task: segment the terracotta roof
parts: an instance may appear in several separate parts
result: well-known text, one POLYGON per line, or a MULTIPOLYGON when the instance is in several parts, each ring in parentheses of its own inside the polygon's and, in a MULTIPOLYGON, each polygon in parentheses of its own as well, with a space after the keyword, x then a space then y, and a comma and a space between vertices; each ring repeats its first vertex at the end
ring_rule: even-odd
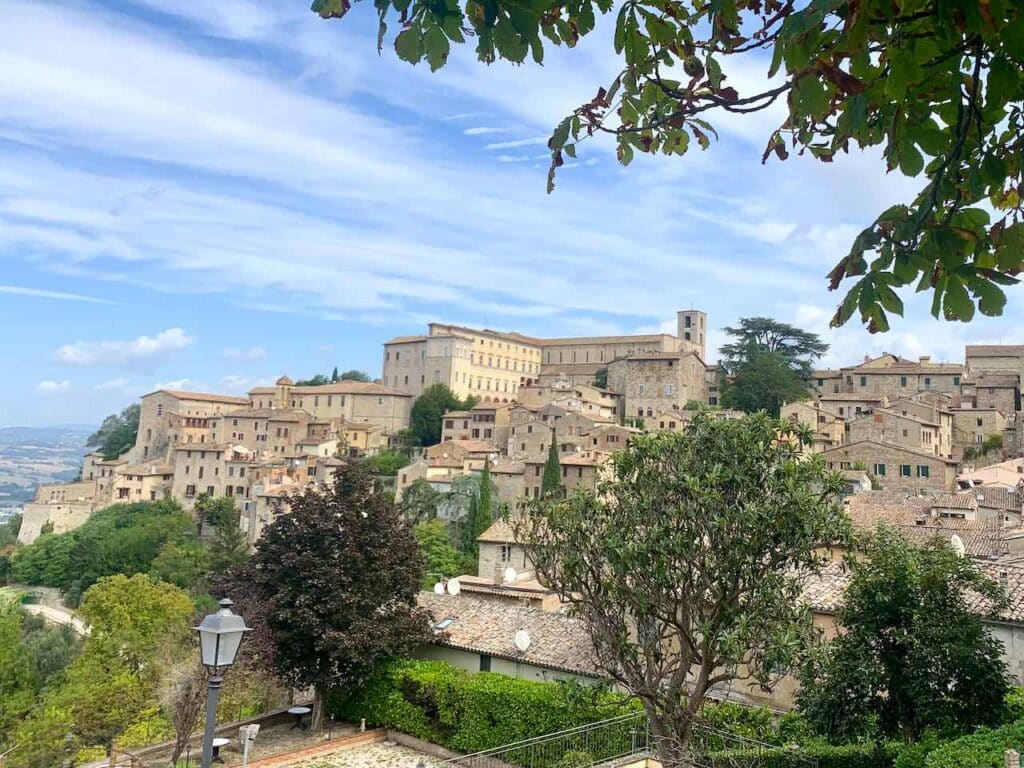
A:
POLYGON ((819 369, 812 371, 811 378, 832 378, 839 377, 842 375, 840 370, 836 369, 819 369))
POLYGON ((424 341, 428 338, 423 335, 411 335, 407 336, 403 336, 395 337, 384 343, 387 345, 420 342, 424 341))
MULTIPOLYGON (((1000 563, 978 563, 980 570, 989 578, 999 584, 1003 584, 1008 601, 1005 607, 997 611, 989 600, 973 592, 967 594, 968 609, 978 615, 994 620, 1016 623, 1024 623, 1024 567, 1000 563)), ((850 570, 844 563, 834 562, 823 568, 820 573, 805 576, 803 597, 814 612, 837 613, 842 607, 846 590, 852 578, 850 570)))
POLYGON ((592 641, 582 622, 563 613, 546 611, 509 600, 497 600, 465 593, 455 596, 421 592, 418 597, 419 605, 431 613, 436 623, 453 619, 435 639, 438 644, 567 672, 593 676, 601 675, 595 662, 592 641), (517 630, 524 630, 530 635, 531 645, 525 653, 515 647, 514 638, 517 630))
POLYGON ((841 393, 827 393, 819 396, 817 400, 821 401, 834 400, 872 402, 881 402, 884 397, 883 395, 875 396, 869 394, 841 393))
POLYGON ((975 386, 997 388, 1016 388, 1020 382, 1020 378, 1018 374, 1009 372, 980 372, 979 374, 963 381, 963 384, 974 384, 975 386))
POLYGON ((461 410, 455 411, 449 411, 444 414, 443 418, 464 418, 472 416, 472 411, 461 410))
POLYGON ((1024 357, 1024 345, 966 345, 965 350, 965 357, 978 356, 1024 357))
POLYGON ((187 400, 205 402, 210 402, 245 405, 249 403, 249 398, 209 393, 192 392, 168 389, 159 389, 142 396, 143 398, 158 393, 164 393, 182 400, 187 400))
POLYGON ((940 461, 952 465, 959 464, 956 460, 924 451, 888 443, 866 439, 850 443, 846 443, 826 450, 821 453, 826 454, 841 451, 858 446, 866 445, 872 445, 883 449, 905 453, 940 461))
POLYGON ((275 384, 279 386, 291 386, 294 382, 287 375, 283 375, 276 380, 275 384))
POLYGON ((1022 512, 1022 501, 1020 492, 1016 488, 1010 489, 998 487, 991 487, 981 486, 966 492, 973 495, 977 501, 978 507, 1008 511, 1022 512))
POLYGON ((290 409, 282 408, 278 409, 268 408, 246 408, 220 414, 219 418, 225 419, 248 418, 265 418, 276 421, 298 421, 308 417, 308 413, 298 409, 290 409))
POLYGON ((122 475, 133 475, 150 476, 169 475, 174 473, 174 469, 172 466, 160 464, 143 464, 123 468, 120 473, 122 475))
POLYGON ((504 518, 499 518, 487 529, 477 537, 477 541, 495 543, 514 543, 517 541, 513 529, 512 524, 504 518))
POLYGON ((923 543, 936 535, 949 539, 955 534, 961 538, 969 555, 978 558, 988 558, 995 554, 1002 554, 1007 551, 1006 536, 1018 532, 1018 528, 1006 528, 998 521, 984 521, 950 518, 931 515, 932 508, 942 506, 935 501, 947 496, 918 496, 887 491, 867 491, 850 497, 847 502, 846 511, 856 529, 873 530, 882 522, 889 525, 913 542, 923 543))
POLYGON ((650 334, 619 336, 573 337, 551 338, 537 339, 542 346, 558 345, 581 344, 622 343, 639 343, 651 341, 662 341, 669 338, 673 338, 671 334, 650 334))
POLYGON ((974 494, 969 493, 945 494, 940 494, 930 497, 932 508, 967 510, 977 510, 978 504, 974 494))

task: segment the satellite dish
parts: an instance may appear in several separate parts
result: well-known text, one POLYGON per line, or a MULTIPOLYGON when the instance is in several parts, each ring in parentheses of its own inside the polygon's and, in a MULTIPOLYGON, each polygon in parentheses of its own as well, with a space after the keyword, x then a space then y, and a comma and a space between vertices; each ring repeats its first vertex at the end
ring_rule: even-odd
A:
POLYGON ((447 583, 447 591, 451 596, 456 596, 460 593, 461 589, 461 585, 457 578, 451 578, 447 583))
POLYGON ((506 583, 515 581, 517 576, 517 572, 515 568, 510 566, 504 570, 503 578, 506 583))
POLYGON ((962 539, 959 535, 955 534, 950 538, 950 544, 953 551, 960 557, 964 557, 966 553, 965 545, 962 539))
POLYGON ((444 594, 445 590, 445 584, 442 582, 438 582, 434 585, 433 590, 435 594, 444 594))
POLYGON ((514 637, 514 642, 516 647, 521 653, 525 653, 530 647, 532 643, 532 639, 527 631, 522 629, 517 631, 514 637))

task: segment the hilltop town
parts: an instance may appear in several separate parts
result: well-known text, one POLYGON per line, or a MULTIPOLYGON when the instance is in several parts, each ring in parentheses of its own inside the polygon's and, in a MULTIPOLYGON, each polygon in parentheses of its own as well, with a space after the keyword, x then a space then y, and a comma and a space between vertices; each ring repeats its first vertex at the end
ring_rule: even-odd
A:
MULTIPOLYGON (((676 334, 547 338, 432 322, 424 335, 396 337, 384 343, 380 378, 373 382, 343 381, 299 387, 284 375, 273 386, 253 388, 246 397, 161 389, 142 396, 136 443, 119 457, 106 458, 98 451, 86 454, 78 481, 41 485, 35 499, 26 505, 19 540, 29 544, 43 532, 73 531, 96 510, 114 503, 174 498, 189 511, 203 495, 233 499, 250 544, 287 506, 288 496, 310 485, 327 485, 343 461, 404 447, 413 403, 430 385, 443 384, 458 398, 472 398, 472 408, 444 413, 440 442, 420 449, 394 479, 397 499, 418 480, 443 493, 461 478, 480 474, 486 461, 501 500, 512 507, 522 498, 540 496, 542 469, 554 439, 565 487, 594 486, 611 456, 642 431, 683 429, 698 411, 729 419, 742 414, 719 407, 720 369, 706 363, 707 316, 701 311, 678 311, 676 334)), ((809 428, 814 436, 808 450, 821 453, 828 467, 844 473, 851 494, 871 490, 891 508, 893 494, 928 497, 935 517, 969 526, 999 521, 1005 531, 1021 525, 1021 448, 1020 385, 1024 364, 1024 346, 966 346, 964 363, 906 359, 888 353, 837 369, 812 371, 809 399, 782 405, 781 415, 809 428)), ((992 540, 995 552, 1007 549, 1009 535, 1003 532, 992 540)), ((858 503, 870 505, 871 492, 858 503)))

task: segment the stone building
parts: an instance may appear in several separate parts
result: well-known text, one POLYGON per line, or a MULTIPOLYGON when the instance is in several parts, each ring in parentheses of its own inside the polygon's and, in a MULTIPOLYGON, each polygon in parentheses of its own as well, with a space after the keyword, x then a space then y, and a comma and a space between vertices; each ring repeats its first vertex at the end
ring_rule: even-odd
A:
POLYGON ((995 409, 1006 415, 1020 410, 1020 375, 1014 372, 1002 371, 981 371, 962 380, 961 395, 962 404, 969 405, 979 409, 995 409))
POLYGON ((923 391, 934 391, 950 394, 959 393, 964 365, 949 363, 935 363, 927 356, 920 357, 916 362, 890 354, 885 354, 874 358, 866 357, 861 364, 834 370, 819 370, 812 373, 811 385, 818 395, 855 394, 870 397, 886 396, 893 399, 910 396, 923 391))
POLYGON ((780 409, 780 417, 789 419, 812 430, 813 434, 811 448, 812 452, 820 452, 841 445, 845 439, 845 419, 823 408, 817 403, 806 401, 787 404, 780 409))
POLYGON ((888 407, 889 399, 884 395, 876 397, 867 395, 848 393, 840 393, 836 394, 824 394, 817 397, 816 406, 828 413, 846 420, 850 420, 864 414, 873 412, 877 408, 888 407))
POLYGON ((351 381, 345 381, 319 386, 295 386, 287 376, 282 376, 273 387, 257 387, 249 391, 249 407, 253 409, 297 409, 305 412, 318 421, 333 419, 349 422, 369 422, 381 427, 389 434, 396 433, 408 426, 413 398, 404 391, 374 383, 351 381))
POLYGON ((84 480, 80 482, 57 484, 46 484, 40 485, 33 500, 23 505, 21 526, 19 530, 18 541, 22 544, 32 544, 45 530, 55 533, 63 533, 81 527, 97 507, 97 484, 95 480, 84 480))
POLYGON ((140 403, 140 422, 135 446, 129 450, 127 458, 131 464, 140 464, 147 461, 171 461, 175 446, 189 442, 216 442, 206 437, 209 418, 246 407, 250 404, 247 398, 207 393, 200 393, 166 389, 160 389, 142 396, 140 403))
MULTIPOLYGON (((561 456, 560 461, 563 487, 570 493, 578 487, 594 488, 602 474, 609 458, 609 454, 594 452, 561 456)), ((524 460, 524 496, 535 498, 540 496, 543 483, 544 458, 524 460)))
POLYGON ((253 451, 264 451, 276 455, 285 456, 294 453, 296 444, 307 437, 311 414, 299 408, 271 408, 247 408, 210 418, 212 441, 235 446, 242 446, 253 451))
POLYGON ((551 338, 538 338, 512 332, 508 333, 432 322, 426 335, 399 337, 385 343, 382 383, 416 396, 431 384, 444 383, 461 398, 474 394, 482 401, 509 402, 517 396, 521 386, 593 385, 598 372, 616 359, 640 353, 691 353, 703 360, 706 352, 707 319, 705 314, 696 310, 677 312, 677 335, 668 334, 551 338))
POLYGON ((620 416, 627 418, 646 419, 660 413, 680 409, 692 401, 704 403, 706 399, 704 374, 705 368, 702 359, 692 352, 680 353, 638 353, 615 360, 608 367, 608 383, 610 388, 620 393, 620 416))
POLYGON ((996 435, 1003 436, 1010 422, 1000 411, 992 409, 962 408, 950 408, 953 424, 954 455, 962 457, 964 449, 970 447, 977 448, 988 438, 996 435))
POLYGON ((126 467, 114 477, 110 499, 113 503, 130 503, 144 501, 157 501, 171 496, 174 470, 172 465, 151 463, 126 467))
POLYGON ((944 422, 920 419, 916 414, 901 413, 888 409, 877 409, 872 413, 855 418, 847 424, 847 439, 851 444, 863 441, 872 441, 915 450, 951 459, 953 452, 952 435, 952 416, 946 411, 944 422))
POLYGON ((1024 375, 1024 345, 966 345, 965 350, 965 364, 967 375, 973 379, 986 372, 1006 372, 1014 374, 1018 377, 1024 375))
POLYGON ((930 453, 871 440, 863 440, 824 450, 822 455, 829 469, 862 469, 871 474, 874 484, 885 490, 915 491, 926 489, 941 491, 954 489, 958 464, 955 460, 930 453))

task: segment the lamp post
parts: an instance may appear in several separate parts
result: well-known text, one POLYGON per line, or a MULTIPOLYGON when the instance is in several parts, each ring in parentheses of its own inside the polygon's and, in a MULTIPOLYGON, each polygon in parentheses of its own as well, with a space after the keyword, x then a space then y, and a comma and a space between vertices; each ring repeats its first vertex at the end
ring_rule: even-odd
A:
POLYGON ((233 664, 238 648, 245 633, 252 630, 246 626, 243 618, 233 613, 231 609, 232 601, 228 599, 222 599, 219 603, 220 609, 215 613, 206 616, 195 630, 199 633, 201 661, 209 674, 207 707, 201 764, 201 768, 210 768, 213 756, 213 740, 217 705, 223 681, 223 672, 233 664))

